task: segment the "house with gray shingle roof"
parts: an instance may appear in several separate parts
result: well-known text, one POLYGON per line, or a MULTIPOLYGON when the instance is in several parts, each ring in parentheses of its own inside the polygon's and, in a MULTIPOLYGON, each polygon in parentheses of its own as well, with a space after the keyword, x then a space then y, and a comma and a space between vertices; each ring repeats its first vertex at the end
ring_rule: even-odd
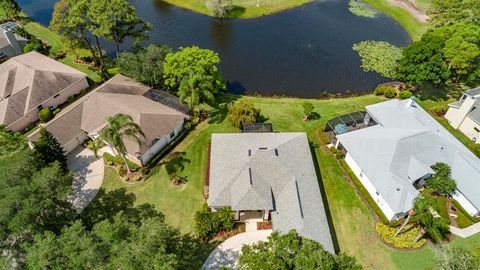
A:
POLYGON ((36 52, 30 52, 10 59, 0 65, 0 123, 6 126, 8 130, 18 131, 23 129, 32 123, 38 120, 38 113, 42 108, 49 107, 55 107, 67 101, 68 97, 78 93, 82 90, 88 88, 87 75, 64 64, 36 52))
MULTIPOLYGON (((183 127, 184 120, 188 118, 188 108, 181 104, 177 98, 165 92, 153 89, 120 74, 115 76, 63 110, 50 121, 43 126, 52 133, 62 146, 66 153, 70 152, 89 138, 97 138, 100 132, 106 125, 106 117, 121 113, 130 115, 133 119, 142 129, 145 135, 141 140, 140 145, 130 140, 125 141, 128 156, 131 160, 144 165, 166 146, 178 136, 183 127)), ((27 137, 30 142, 39 139, 40 133, 38 129, 27 137)))
POLYGON ((453 196, 471 216, 479 215, 480 203, 480 159, 476 156, 424 110, 412 99, 407 100, 392 100, 372 105, 366 107, 367 114, 379 124, 370 127, 343 134, 337 136, 337 147, 346 151, 345 161, 389 220, 393 220, 404 217, 412 207, 414 199, 419 195, 418 188, 422 186, 427 178, 435 173, 430 167, 438 162, 447 163, 452 169, 452 178, 457 182, 457 190, 453 196))
POLYGON ((464 92, 461 98, 457 101, 449 104, 449 108, 445 116, 445 117, 453 127, 459 130, 476 143, 480 143, 480 87, 477 87, 464 92))
POLYGON ((334 252, 332 238, 312 157, 306 133, 239 133, 237 134, 213 134, 211 142, 210 155, 208 197, 207 201, 210 208, 216 210, 230 206, 236 213, 237 219, 250 212, 260 213, 264 220, 271 220, 274 229, 285 233, 294 228, 301 235, 321 243, 327 251, 334 252))

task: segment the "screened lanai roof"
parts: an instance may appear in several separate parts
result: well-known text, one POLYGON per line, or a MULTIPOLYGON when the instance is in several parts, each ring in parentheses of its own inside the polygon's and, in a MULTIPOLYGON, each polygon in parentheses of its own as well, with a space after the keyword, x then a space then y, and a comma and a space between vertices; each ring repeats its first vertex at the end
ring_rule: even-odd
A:
MULTIPOLYGON (((344 125, 348 127, 352 126, 356 126, 364 123, 365 117, 367 113, 365 112, 367 111, 358 111, 339 116, 332 119, 327 122, 325 128, 325 132, 332 132, 330 131, 336 132, 336 127, 340 125, 344 125)), ((373 119, 370 119, 369 125, 371 124, 375 124, 373 119)))

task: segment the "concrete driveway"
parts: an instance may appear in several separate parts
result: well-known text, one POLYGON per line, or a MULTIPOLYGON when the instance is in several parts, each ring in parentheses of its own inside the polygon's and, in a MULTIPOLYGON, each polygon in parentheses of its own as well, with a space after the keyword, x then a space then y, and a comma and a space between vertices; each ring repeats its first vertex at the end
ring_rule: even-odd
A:
POLYGON ((224 267, 235 269, 237 268, 238 260, 241 254, 241 249, 243 245, 256 243, 260 241, 267 241, 269 237, 273 230, 259 230, 255 231, 246 232, 236 235, 228 239, 213 250, 203 265, 202 269, 209 270, 218 269, 224 267))
POLYGON ((83 147, 78 147, 67 156, 67 165, 69 170, 73 172, 74 177, 73 186, 73 195, 69 198, 77 212, 80 213, 96 196, 102 184, 104 175, 104 163, 102 158, 96 158, 92 151, 83 147))

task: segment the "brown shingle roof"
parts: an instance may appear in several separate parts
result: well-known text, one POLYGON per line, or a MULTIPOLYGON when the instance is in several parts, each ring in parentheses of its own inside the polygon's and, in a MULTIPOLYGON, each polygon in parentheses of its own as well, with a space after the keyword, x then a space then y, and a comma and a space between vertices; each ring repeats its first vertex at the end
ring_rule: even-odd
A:
POLYGON ((8 125, 20 119, 32 110, 76 82, 87 77, 85 74, 50 58, 36 52, 31 52, 10 59, 0 65, 0 123, 8 125))
MULTIPOLYGON (((59 136, 58 140, 64 143, 69 141, 79 134, 76 131, 68 132, 63 129, 70 129, 75 130, 80 129, 87 133, 97 133, 106 125, 106 116, 112 116, 118 113, 130 114, 136 123, 140 125, 145 134, 145 138, 140 147, 136 144, 127 140, 126 145, 128 153, 137 156, 143 154, 157 139, 167 135, 175 128, 179 121, 189 116, 177 110, 144 96, 144 94, 151 89, 123 75, 117 75, 100 86, 81 99, 70 106, 67 110, 72 110, 71 107, 82 107, 81 115, 65 112, 61 113, 45 126, 55 137, 59 136), (65 134, 70 134, 71 138, 66 138, 65 134), (55 122, 61 122, 64 124, 52 124, 55 122)), ((32 134, 28 138, 34 140, 36 135, 32 134)))

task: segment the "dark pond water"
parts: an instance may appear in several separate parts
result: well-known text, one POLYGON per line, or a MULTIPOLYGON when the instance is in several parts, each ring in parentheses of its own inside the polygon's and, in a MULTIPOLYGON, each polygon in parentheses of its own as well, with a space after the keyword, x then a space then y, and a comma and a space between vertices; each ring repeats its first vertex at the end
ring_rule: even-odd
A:
MULTIPOLYGON (((384 14, 378 14, 374 20, 358 17, 348 12, 348 0, 335 0, 317 1, 298 8, 261 18, 245 20, 217 20, 170 5, 158 0, 131 0, 137 8, 138 15, 153 24, 149 42, 167 44, 173 47, 196 45, 217 51, 222 58, 221 69, 225 76, 230 82, 232 90, 269 95, 281 95, 305 97, 318 97, 323 92, 335 93, 348 91, 363 92, 370 90, 385 79, 373 73, 364 73, 360 67, 360 59, 352 49, 352 44, 365 40, 383 40, 399 46, 406 46, 410 41, 409 36, 400 25, 384 14)), ((29 16, 45 25, 48 25, 55 0, 20 0, 19 2, 29 16)))

